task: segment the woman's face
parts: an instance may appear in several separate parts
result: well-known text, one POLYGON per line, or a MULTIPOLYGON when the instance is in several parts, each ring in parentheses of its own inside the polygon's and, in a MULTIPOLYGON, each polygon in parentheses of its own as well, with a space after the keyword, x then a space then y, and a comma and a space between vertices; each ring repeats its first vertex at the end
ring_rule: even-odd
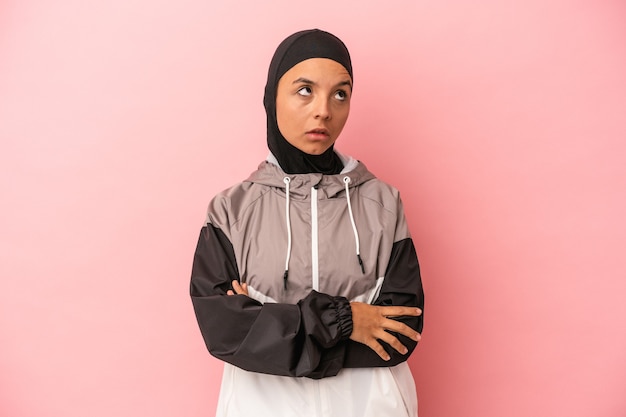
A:
POLYGON ((276 100, 276 113, 279 130, 288 142, 305 153, 316 155, 322 154, 336 141, 344 126, 349 114, 352 83, 349 73, 342 65, 330 59, 322 58, 312 58, 300 62, 287 71, 280 79, 277 87, 276 100))

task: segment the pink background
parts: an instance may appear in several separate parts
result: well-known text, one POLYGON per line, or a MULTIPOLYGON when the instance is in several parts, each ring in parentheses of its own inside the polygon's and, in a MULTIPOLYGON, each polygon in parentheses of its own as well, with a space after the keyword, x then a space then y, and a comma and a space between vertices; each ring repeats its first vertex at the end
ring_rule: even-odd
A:
POLYGON ((0 415, 10 417, 213 416, 222 365, 206 353, 187 293, 191 259, 206 205, 213 194, 247 176, 266 155, 262 94, 270 56, 283 37, 302 28, 319 27, 335 33, 349 45, 355 66, 355 91, 351 117, 337 148, 366 162, 375 173, 401 189, 423 270, 427 298, 425 338, 409 361, 417 383, 421 417, 626 416, 626 270, 624 252, 626 248, 626 5, 621 1, 395 1, 239 2, 115 0, 105 2, 6 0, 0 3, 0 415))

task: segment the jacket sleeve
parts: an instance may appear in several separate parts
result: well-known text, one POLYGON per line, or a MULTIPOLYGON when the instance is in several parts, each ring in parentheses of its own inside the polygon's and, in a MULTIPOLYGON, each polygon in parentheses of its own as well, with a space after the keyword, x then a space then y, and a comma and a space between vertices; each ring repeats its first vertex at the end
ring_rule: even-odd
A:
POLYGON ((334 348, 343 340, 347 340, 352 332, 352 319, 350 306, 347 298, 312 292, 296 304, 269 303, 263 304, 244 295, 226 296, 226 291, 231 288, 231 281, 240 278, 232 245, 223 231, 209 223, 201 231, 193 263, 190 293, 200 329, 209 352, 217 358, 249 371, 286 376, 307 376, 317 378, 335 375, 340 371, 345 347, 334 348))
MULTIPOLYGON (((405 306, 418 307, 424 311, 424 296, 418 260, 412 239, 409 237, 394 243, 390 259, 381 290, 378 297, 373 304, 383 306, 405 306)), ((409 353, 402 355, 385 343, 381 341, 390 357, 389 361, 382 360, 375 352, 365 345, 351 340, 341 343, 345 345, 345 356, 343 367, 348 368, 393 366, 405 361, 416 347, 417 343, 411 339, 394 333, 401 343, 407 347, 409 353)), ((423 314, 418 317, 408 316, 395 318, 421 333, 423 326, 423 314)))

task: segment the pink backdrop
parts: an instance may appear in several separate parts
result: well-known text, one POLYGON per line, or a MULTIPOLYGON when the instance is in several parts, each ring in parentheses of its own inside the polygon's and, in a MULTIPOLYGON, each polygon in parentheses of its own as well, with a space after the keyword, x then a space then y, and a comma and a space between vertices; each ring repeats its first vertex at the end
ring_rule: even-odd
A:
POLYGON ((265 157, 264 115, 261 103, 267 65, 277 43, 293 31, 314 26, 330 30, 345 40, 354 56, 355 86, 352 114, 338 148, 366 162, 375 173, 401 189, 422 266, 427 297, 424 340, 409 361, 417 382, 421 417, 626 416, 625 262, 626 214, 626 5, 617 0, 499 2, 495 0, 398 2, 321 0, 304 6, 291 1, 241 2, 114 0, 108 2, 5 0, 0 4, 0 262, 0 415, 14 417, 213 416, 222 365, 205 352, 187 293, 192 255, 207 203, 213 194, 244 177, 265 157))

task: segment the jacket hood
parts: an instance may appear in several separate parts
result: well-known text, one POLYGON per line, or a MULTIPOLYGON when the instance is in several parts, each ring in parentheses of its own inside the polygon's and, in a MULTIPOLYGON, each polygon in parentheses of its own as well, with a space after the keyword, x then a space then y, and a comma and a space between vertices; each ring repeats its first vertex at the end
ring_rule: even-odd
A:
POLYGON ((358 161, 351 157, 337 154, 344 164, 344 169, 340 174, 328 175, 318 173, 296 174, 288 174, 284 172, 278 164, 274 156, 270 153, 267 159, 260 164, 257 170, 250 175, 245 181, 282 189, 286 189, 285 178, 288 177, 290 181, 290 191, 291 195, 297 198, 304 198, 310 196, 310 188, 317 186, 319 192, 323 193, 326 198, 331 198, 345 190, 345 177, 350 178, 349 188, 357 187, 366 182, 376 178, 374 174, 370 172, 362 162, 358 161))
POLYGON ((285 172, 297 174, 314 172, 318 173, 333 174, 340 173, 344 167, 341 160, 333 150, 333 145, 320 155, 312 155, 302 151, 288 142, 281 132, 278 126, 276 108, 276 96, 278 83, 287 71, 299 63, 311 58, 325 58, 333 60, 344 67, 353 80, 352 66, 349 53, 344 43, 334 35, 318 29, 297 32, 285 39, 278 47, 270 64, 263 103, 265 107, 267 119, 267 143, 277 162, 285 172))

